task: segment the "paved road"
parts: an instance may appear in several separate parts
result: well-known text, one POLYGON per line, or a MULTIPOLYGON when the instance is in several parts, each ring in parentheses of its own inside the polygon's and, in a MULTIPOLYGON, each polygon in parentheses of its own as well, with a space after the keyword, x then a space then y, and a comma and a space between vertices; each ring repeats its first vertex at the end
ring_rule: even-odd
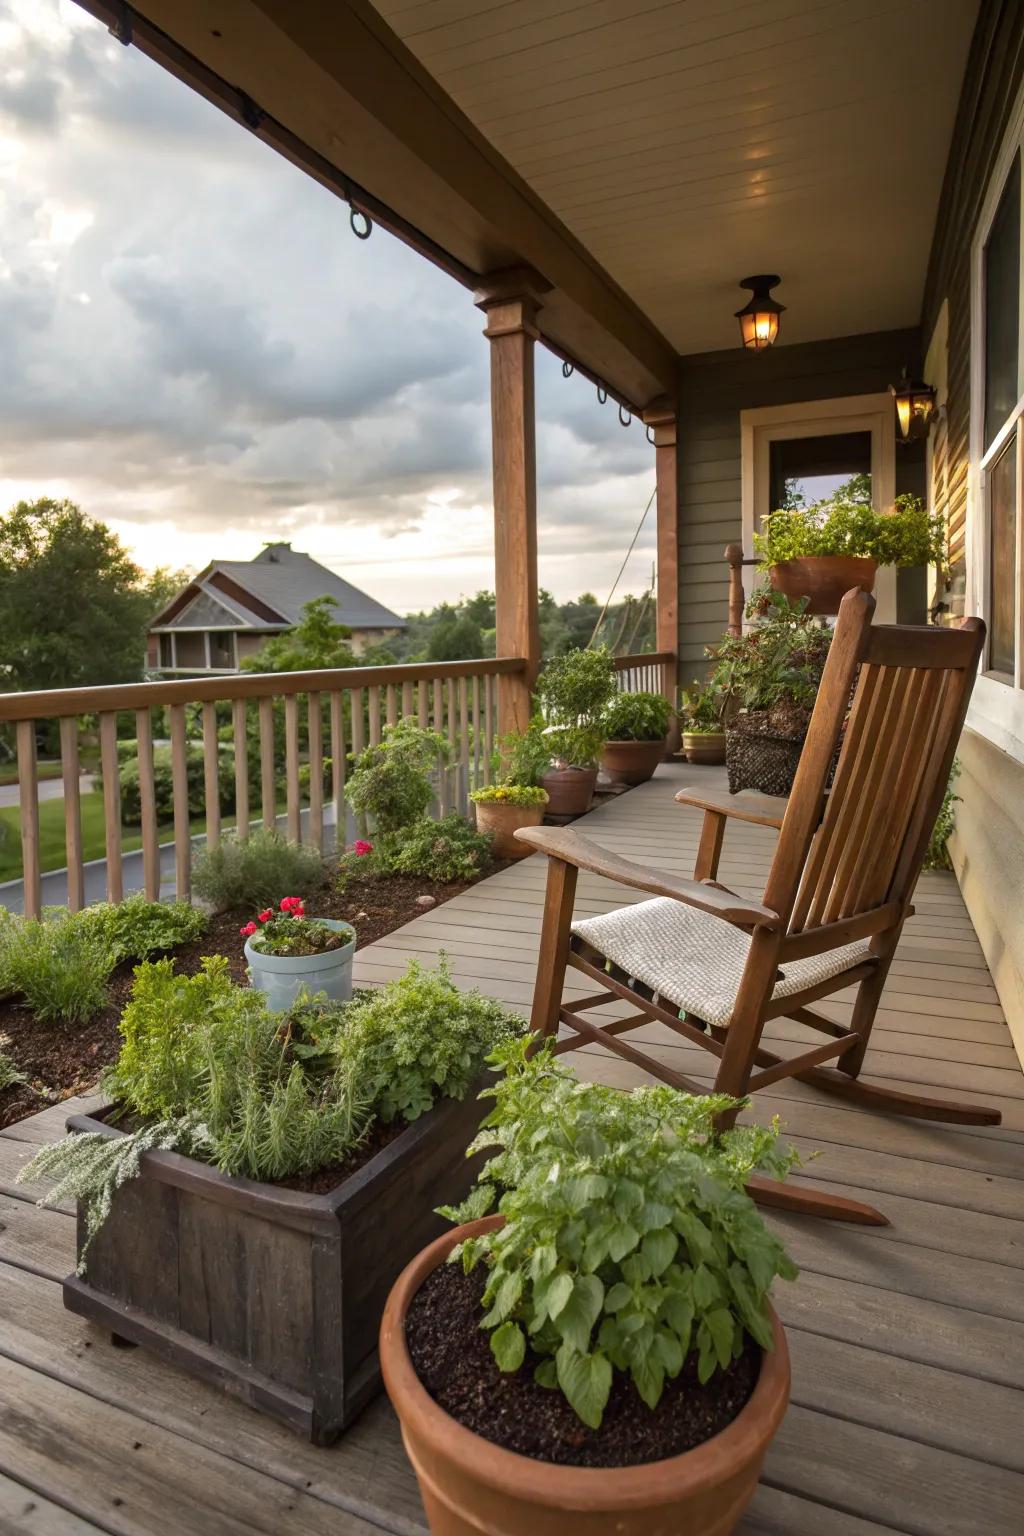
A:
MULTIPOLYGON (((38 798, 40 802, 64 798, 63 782, 61 778, 39 780, 38 788, 38 798)), ((20 807, 20 784, 0 785, 0 809, 15 808, 20 807)), ((79 781, 80 794, 84 796, 95 787, 96 781, 93 775, 82 775, 79 781)))

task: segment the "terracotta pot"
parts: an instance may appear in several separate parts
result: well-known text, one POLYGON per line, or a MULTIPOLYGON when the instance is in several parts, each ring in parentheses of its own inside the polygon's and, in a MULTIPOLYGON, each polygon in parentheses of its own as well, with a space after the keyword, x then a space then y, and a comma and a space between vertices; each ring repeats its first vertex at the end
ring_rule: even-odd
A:
POLYGON ((682 754, 691 764, 719 765, 725 763, 726 751, 726 737, 724 731, 706 732, 684 730, 682 734, 682 754))
POLYGON ((541 825, 546 808, 545 804, 523 806, 492 801, 475 802, 476 825, 479 832, 491 835, 493 855, 500 858, 526 858, 533 850, 517 841, 514 834, 520 828, 537 826, 541 825))
POLYGON ((543 776, 541 782, 549 797, 547 811, 553 815, 564 816, 581 815, 589 811, 597 778, 597 769, 568 768, 551 770, 543 776))
POLYGON ((606 743, 602 756, 602 766, 609 777, 615 782, 632 786, 647 782, 652 776, 665 755, 668 737, 657 740, 637 741, 611 741, 606 743))
POLYGON ((424 1249, 401 1274, 390 1294, 381 1325, 380 1358, 386 1389, 400 1421, 405 1448, 416 1473, 432 1536, 657 1536, 725 1536, 735 1528, 756 1487, 766 1449, 788 1405, 790 1372, 785 1336, 777 1316, 771 1313, 776 1348, 763 1356, 760 1374, 751 1398, 731 1425, 696 1449, 661 1461, 616 1469, 595 1469, 554 1465, 510 1452, 475 1434, 454 1420, 429 1396, 415 1372, 405 1342, 405 1320, 410 1302, 428 1274, 441 1264, 458 1241, 499 1224, 498 1216, 458 1228, 424 1249))
POLYGON ((857 588, 870 593, 874 588, 877 565, 873 559, 847 556, 815 556, 796 559, 772 565, 769 574, 772 588, 784 594, 793 602, 804 596, 809 598, 808 614, 821 616, 838 614, 840 602, 847 591, 857 588))

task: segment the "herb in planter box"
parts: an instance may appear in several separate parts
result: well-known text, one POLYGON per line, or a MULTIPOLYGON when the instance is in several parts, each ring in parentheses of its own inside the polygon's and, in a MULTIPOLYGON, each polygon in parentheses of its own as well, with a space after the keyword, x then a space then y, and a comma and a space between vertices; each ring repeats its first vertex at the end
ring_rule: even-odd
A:
POLYGON ((351 1420, 377 1388, 376 1329, 389 1286, 407 1259, 442 1229, 433 1207, 464 1195, 472 1175, 464 1153, 481 1119, 472 1091, 495 1044, 523 1031, 523 1020, 476 993, 460 993, 443 967, 431 973, 414 964, 403 977, 347 1005, 308 999, 284 1015, 270 1010, 261 992, 231 984, 224 958, 210 957, 196 976, 177 976, 170 961, 141 966, 122 1023, 124 1047, 104 1086, 117 1104, 105 1117, 73 1117, 70 1136, 38 1152, 22 1178, 57 1180, 48 1202, 79 1201, 80 1275, 65 1282, 65 1305, 153 1349, 325 1444, 351 1420))
POLYGON ((506 1074, 488 1093, 496 1102, 474 1146, 494 1153, 466 1202, 444 1214, 469 1224, 421 1255, 398 1281, 381 1328, 385 1380, 415 1466, 430 1464, 433 1500, 471 1512, 473 1527, 486 1530, 500 1490, 503 1530, 529 1532, 539 1502, 547 1511, 579 1509, 579 1467, 605 1470, 588 1479, 588 1524, 570 1528, 613 1532, 625 1509, 650 1511, 650 1530, 721 1530, 723 1514, 751 1497, 765 1448, 785 1409, 789 1383, 784 1338, 767 1299, 771 1282, 797 1272, 743 1188, 751 1173, 783 1176, 796 1159, 770 1126, 717 1130, 717 1119, 736 1105, 724 1095, 691 1096, 660 1085, 628 1093, 584 1082, 556 1064, 550 1044, 531 1057, 529 1042, 515 1042, 495 1053, 506 1074), (527 1500, 515 1493, 525 1480, 507 1478, 522 1454, 534 1458, 527 1500), (690 1456, 724 1489, 716 1506, 690 1456), (700 1448, 713 1435, 714 1457, 700 1448))

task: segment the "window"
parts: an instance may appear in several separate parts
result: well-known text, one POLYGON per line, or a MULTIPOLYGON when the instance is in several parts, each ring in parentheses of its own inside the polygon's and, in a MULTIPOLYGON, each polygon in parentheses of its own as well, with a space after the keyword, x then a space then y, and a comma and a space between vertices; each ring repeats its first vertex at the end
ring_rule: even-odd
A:
POLYGON ((234 667, 234 654, 233 633, 229 631, 215 631, 210 634, 210 662, 212 667, 226 669, 234 667))
POLYGON ((870 498, 872 443, 870 431, 864 431, 772 440, 769 449, 770 504, 772 510, 809 505, 826 497, 855 478, 859 480, 866 495, 870 498))
POLYGON ((1019 440, 1022 387, 1021 308, 1021 155, 1016 151, 983 245, 981 265, 982 299, 983 374, 981 487, 986 533, 983 548, 985 571, 985 611, 989 632, 988 671, 1000 681, 1013 685, 1018 676, 1017 635, 1021 585, 1018 545, 1020 505, 1019 440))
POLYGON ((168 634, 160 634, 159 639, 159 664, 161 668, 170 669, 174 666, 173 637, 168 634))

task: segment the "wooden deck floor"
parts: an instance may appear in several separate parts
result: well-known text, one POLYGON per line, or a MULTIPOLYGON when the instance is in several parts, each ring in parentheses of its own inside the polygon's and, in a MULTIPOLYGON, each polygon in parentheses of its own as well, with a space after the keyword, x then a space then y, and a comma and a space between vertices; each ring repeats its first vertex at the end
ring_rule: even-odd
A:
MULTIPOLYGON (((927 875, 890 979, 868 1064, 876 1079, 938 1088, 1000 1104, 1005 1119, 998 1129, 954 1129, 849 1110, 798 1085, 778 1085, 762 1097, 813 1165, 805 1175, 882 1206, 893 1225, 872 1231, 794 1218, 776 1219, 803 1271, 777 1294, 793 1353, 793 1400, 743 1531, 748 1536, 861 1536, 889 1530, 927 1536, 1009 1536, 1024 1527, 1024 1083, 988 973, 952 876, 927 875)), ((0 1135, 0 1531, 72 1536, 100 1530, 122 1536, 328 1535, 423 1532, 419 1502, 388 1405, 378 1400, 337 1447, 322 1452, 139 1351, 116 1350, 102 1333, 62 1310, 58 1282, 72 1265, 73 1223, 69 1213, 39 1211, 13 1179, 35 1144, 59 1131, 69 1107, 59 1106, 0 1135)), ((457 978, 526 1009, 531 991, 545 867, 537 858, 518 864, 372 946, 356 957, 361 981, 380 982, 444 948, 457 978)), ((697 818, 670 803, 673 790, 702 771, 672 769, 592 814, 586 831, 620 852, 689 874, 696 845, 697 818)), ((758 893, 775 834, 752 827, 732 827, 722 879, 758 893)), ((573 1058, 589 1073, 627 1087, 633 1070, 597 1047, 573 1058)), ((632 895, 584 876, 578 906, 598 912, 632 895)), ((651 1031, 650 1042, 688 1070, 704 1069, 700 1053, 651 1031)), ((803 1030, 779 1021, 775 1037, 798 1041, 803 1030)), ((840 1018, 849 1006, 838 998, 827 1006, 840 1018)))

